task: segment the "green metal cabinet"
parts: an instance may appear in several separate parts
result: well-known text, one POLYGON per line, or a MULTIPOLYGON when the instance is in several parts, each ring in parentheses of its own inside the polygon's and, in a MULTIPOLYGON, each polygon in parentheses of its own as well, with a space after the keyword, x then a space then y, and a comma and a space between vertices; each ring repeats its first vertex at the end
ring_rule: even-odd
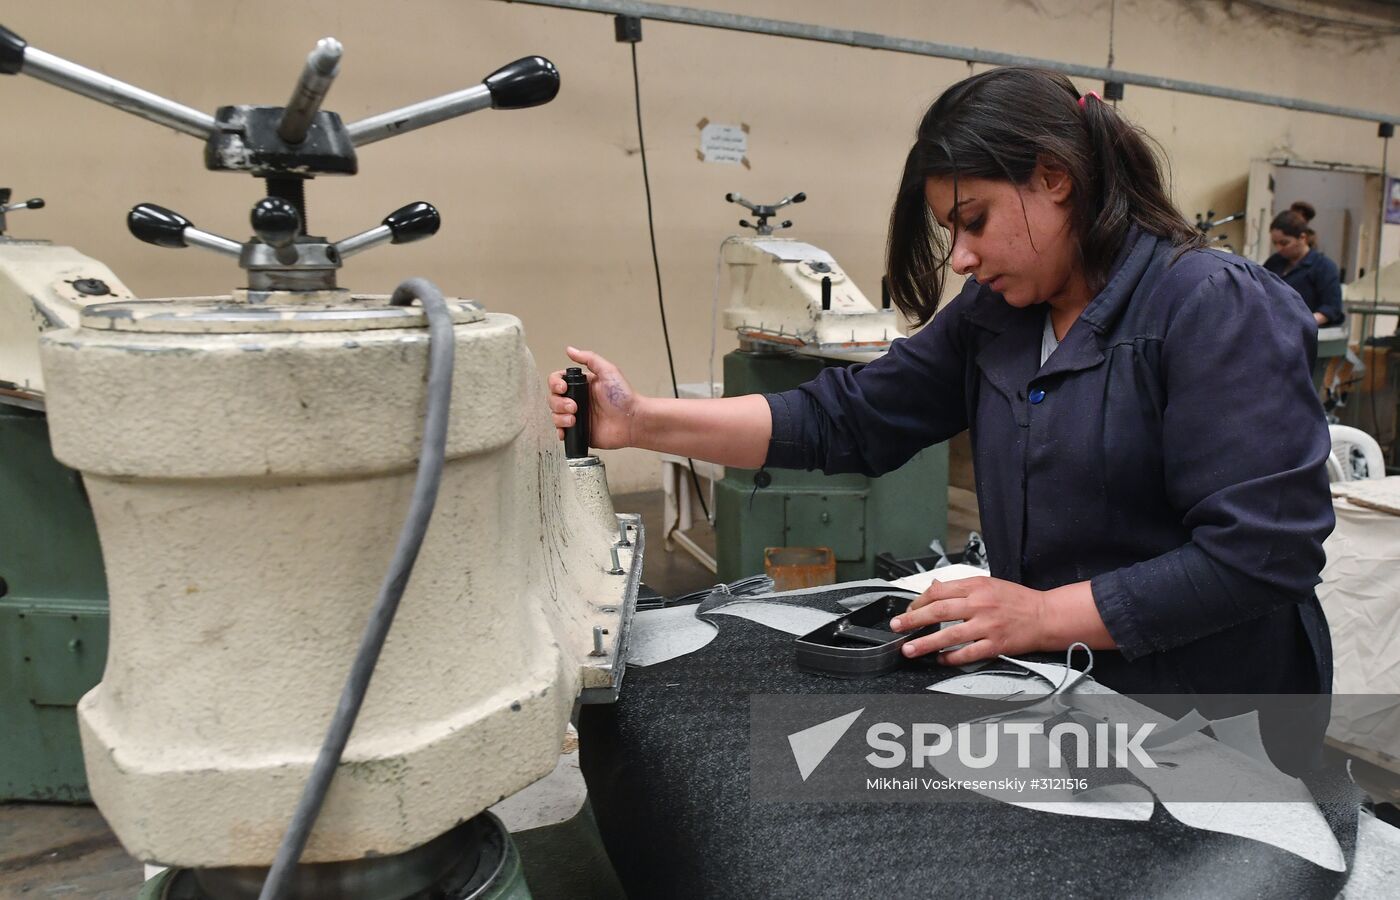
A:
MULTIPOLYGON (((874 556, 883 551, 902 557, 925 556, 930 540, 946 536, 948 463, 946 444, 924 449, 900 469, 875 479, 853 474, 828 476, 818 472, 768 469, 772 484, 755 490, 755 470, 728 468, 716 491, 716 531, 718 575, 724 582, 762 572, 766 547, 795 546, 827 546, 833 550, 840 582, 874 576, 874 556)), ((724 360, 725 396, 788 390, 806 382, 834 363, 789 353, 740 351, 729 353, 724 360)))
POLYGON ((74 709, 80 697, 100 680, 107 656, 107 593, 97 533, 79 475, 53 459, 44 413, 0 404, 0 800, 87 802, 89 798, 74 709))

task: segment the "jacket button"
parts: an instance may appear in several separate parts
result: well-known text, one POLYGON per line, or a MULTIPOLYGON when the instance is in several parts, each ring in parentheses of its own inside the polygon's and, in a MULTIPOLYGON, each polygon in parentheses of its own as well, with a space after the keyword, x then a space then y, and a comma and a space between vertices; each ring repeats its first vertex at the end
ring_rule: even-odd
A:
POLYGON ((1030 403, 1035 404, 1039 404, 1045 399, 1046 393, 1043 389, 1035 389, 1030 392, 1029 397, 1030 403))

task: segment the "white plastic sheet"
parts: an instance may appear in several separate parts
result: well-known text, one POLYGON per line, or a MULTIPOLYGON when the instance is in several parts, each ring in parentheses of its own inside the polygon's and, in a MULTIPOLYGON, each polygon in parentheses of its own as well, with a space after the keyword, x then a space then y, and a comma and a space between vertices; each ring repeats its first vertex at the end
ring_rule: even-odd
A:
POLYGON ((1334 694, 1373 696, 1336 703, 1328 735, 1352 745, 1382 754, 1400 767, 1400 515, 1375 506, 1400 509, 1400 477, 1332 484, 1337 526, 1325 545, 1327 559, 1318 593, 1331 629, 1334 657, 1334 694))

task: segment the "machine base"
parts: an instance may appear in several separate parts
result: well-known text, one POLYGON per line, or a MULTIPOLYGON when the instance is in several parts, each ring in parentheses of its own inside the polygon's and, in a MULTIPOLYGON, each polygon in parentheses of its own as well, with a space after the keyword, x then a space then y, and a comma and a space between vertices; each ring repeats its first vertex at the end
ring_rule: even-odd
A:
MULTIPOLYGON (((420 847, 399 855, 299 866, 286 896, 290 900, 331 897, 341 900, 530 900, 531 895, 524 879, 519 853, 509 833, 495 816, 485 812, 420 847)), ((268 870, 252 867, 212 869, 168 869, 145 883, 136 900, 256 900, 268 870)))

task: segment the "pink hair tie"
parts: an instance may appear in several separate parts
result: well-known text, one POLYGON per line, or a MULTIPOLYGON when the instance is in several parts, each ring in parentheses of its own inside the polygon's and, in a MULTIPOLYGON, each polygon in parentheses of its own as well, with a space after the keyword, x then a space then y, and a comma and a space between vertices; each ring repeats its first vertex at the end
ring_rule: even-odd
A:
POLYGON ((1087 97, 1092 97, 1101 102, 1103 99, 1099 92, 1095 91, 1089 91, 1078 99, 1078 104, 1081 109, 1085 108, 1087 97))

